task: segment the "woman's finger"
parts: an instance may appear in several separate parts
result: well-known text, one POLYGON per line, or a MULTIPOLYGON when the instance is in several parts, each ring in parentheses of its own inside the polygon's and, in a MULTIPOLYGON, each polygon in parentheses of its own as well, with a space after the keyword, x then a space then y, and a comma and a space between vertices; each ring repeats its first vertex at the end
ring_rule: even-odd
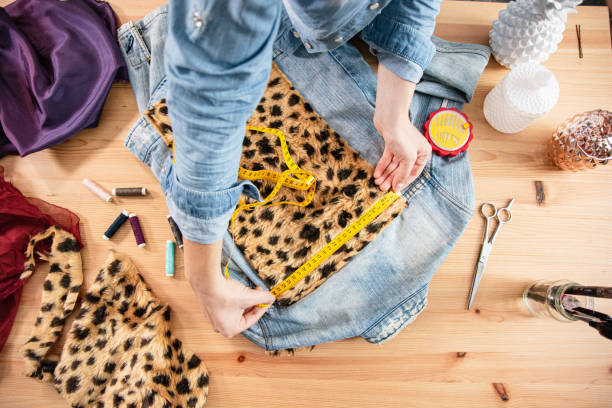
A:
POLYGON ((384 171, 391 162, 393 157, 393 155, 387 147, 386 146, 382 156, 377 165, 374 172, 374 178, 376 179, 380 177, 383 173, 384 171))
POLYGON ((412 163, 408 160, 403 160, 400 164, 397 170, 393 173, 392 186, 394 192, 398 193, 411 182, 411 167, 414 168, 412 163))
POLYGON ((392 160, 391 162, 383 172, 383 173, 379 178, 374 180, 380 185, 381 187, 385 180, 389 178, 398 167, 400 162, 400 160, 394 155, 392 160))
POLYGON ((240 331, 243 331, 247 329, 257 322, 269 308, 269 306, 264 308, 257 307, 253 307, 250 311, 244 313, 241 320, 240 327, 240 331))
POLYGON ((410 174, 411 181, 417 178, 423 170, 429 158, 429 155, 420 155, 415 162, 414 166, 411 171, 410 174))

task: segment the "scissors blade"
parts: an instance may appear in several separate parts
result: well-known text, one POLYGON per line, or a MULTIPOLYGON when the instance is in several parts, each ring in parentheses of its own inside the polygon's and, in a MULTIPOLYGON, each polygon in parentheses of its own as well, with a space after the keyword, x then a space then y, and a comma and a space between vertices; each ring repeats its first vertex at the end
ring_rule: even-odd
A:
POLYGON ((482 257, 477 264, 477 265, 469 295, 468 301, 467 310, 470 310, 473 302, 483 274, 485 266, 486 258, 483 262, 482 257))

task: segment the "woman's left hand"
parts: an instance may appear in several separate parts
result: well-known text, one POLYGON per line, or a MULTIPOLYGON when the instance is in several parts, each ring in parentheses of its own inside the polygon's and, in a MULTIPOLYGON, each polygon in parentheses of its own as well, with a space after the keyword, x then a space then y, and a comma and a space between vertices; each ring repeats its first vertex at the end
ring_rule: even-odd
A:
POLYGON ((375 169, 374 175, 375 181, 381 190, 386 191, 390 188, 397 193, 417 178, 431 156, 431 146, 420 131, 411 122, 408 114, 410 104, 416 85, 399 77, 379 63, 377 89, 376 108, 373 120, 376 128, 385 140, 385 150, 375 169))

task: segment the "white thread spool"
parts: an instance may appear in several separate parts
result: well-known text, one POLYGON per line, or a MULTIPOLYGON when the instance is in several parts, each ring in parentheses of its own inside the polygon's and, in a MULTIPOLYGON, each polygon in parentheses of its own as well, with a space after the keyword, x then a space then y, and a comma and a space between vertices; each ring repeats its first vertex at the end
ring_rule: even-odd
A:
POLYGON ((510 71, 486 96, 483 109, 485 117, 491 126, 502 133, 515 133, 521 131, 534 121, 550 111, 558 101, 559 95, 559 85, 553 73, 546 68, 536 63, 527 63, 518 66, 510 71))
POLYGON ((103 200, 107 202, 113 201, 111 195, 107 193, 104 189, 92 181, 86 178, 81 182, 90 190, 90 191, 103 200))

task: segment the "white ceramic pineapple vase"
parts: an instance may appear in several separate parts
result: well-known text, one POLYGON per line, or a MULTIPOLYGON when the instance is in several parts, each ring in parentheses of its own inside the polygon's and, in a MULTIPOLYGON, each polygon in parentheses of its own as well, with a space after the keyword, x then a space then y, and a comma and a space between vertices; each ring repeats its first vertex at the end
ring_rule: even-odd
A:
POLYGON ((523 63, 532 62, 540 63, 548 59, 549 55, 557 50, 557 45, 562 39, 568 13, 577 13, 575 8, 583 0, 517 0, 509 3, 506 9, 501 10, 497 19, 493 23, 490 33, 490 47, 495 58, 501 65, 511 68, 523 63))

